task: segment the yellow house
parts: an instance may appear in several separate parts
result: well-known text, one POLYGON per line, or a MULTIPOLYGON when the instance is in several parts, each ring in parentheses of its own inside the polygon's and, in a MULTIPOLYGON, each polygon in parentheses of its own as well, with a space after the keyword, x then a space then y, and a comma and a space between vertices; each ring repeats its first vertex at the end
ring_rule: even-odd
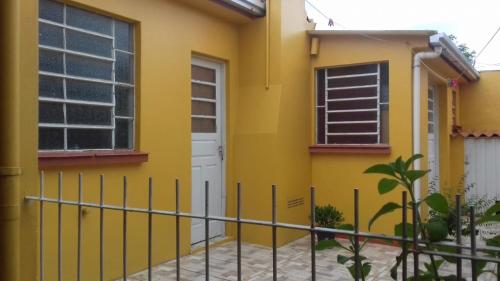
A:
MULTIPOLYGON (((480 99, 475 97, 477 91, 492 91, 478 80, 480 75, 463 57, 447 36, 431 31, 316 31, 304 12, 304 0, 223 0, 205 1, 175 0, 64 0, 5 0, 0 3, 2 51, 0 68, 2 72, 1 94, 0 191, 0 280, 55 280, 58 273, 58 245, 62 247, 62 277, 71 281, 76 272, 77 207, 63 206, 62 232, 58 232, 58 205, 46 204, 44 221, 41 229, 38 205, 24 197, 39 195, 42 185, 45 197, 79 201, 79 173, 82 173, 83 200, 97 204, 102 200, 111 205, 123 205, 125 175, 129 207, 148 208, 148 177, 152 178, 152 203, 155 209, 175 211, 175 179, 180 181, 180 211, 200 214, 204 212, 204 182, 209 181, 210 215, 236 217, 236 184, 242 182, 242 216, 250 219, 271 220, 271 184, 277 185, 277 214, 279 222, 309 224, 309 186, 316 186, 319 204, 332 203, 345 213, 347 221, 353 221, 352 191, 357 186, 361 192, 361 224, 365 230, 369 218, 388 199, 375 196, 376 177, 361 174, 370 165, 419 152, 425 155, 420 168, 431 168, 441 187, 452 187, 457 176, 464 173, 464 143, 454 129, 463 124, 464 128, 482 128, 474 112, 485 103, 498 102, 493 92, 480 99), (39 236, 43 240, 44 251, 40 253, 39 236)), ((99 210, 83 208, 82 212, 83 280, 96 280, 99 275, 99 210)), ((107 211, 104 216, 104 280, 121 277, 122 216, 120 212, 107 211)), ((148 216, 133 214, 128 217, 128 270, 133 273, 146 267, 148 216)), ((154 217, 153 264, 175 258, 175 223, 173 218, 154 217)), ((181 224, 181 254, 189 254, 193 245, 204 241, 203 224, 198 220, 182 219, 181 224)), ((271 243, 271 229, 257 226, 243 226, 243 241, 267 245, 271 243)), ((210 238, 231 239, 236 235, 234 224, 212 221, 210 238)), ((304 232, 279 229, 277 244, 281 245, 303 236, 304 232)), ((373 231, 391 233, 392 228, 381 222, 373 231)), ((485 118, 486 129, 495 129, 495 120, 485 118)), ((427 191, 428 179, 421 183, 421 198, 427 191)))

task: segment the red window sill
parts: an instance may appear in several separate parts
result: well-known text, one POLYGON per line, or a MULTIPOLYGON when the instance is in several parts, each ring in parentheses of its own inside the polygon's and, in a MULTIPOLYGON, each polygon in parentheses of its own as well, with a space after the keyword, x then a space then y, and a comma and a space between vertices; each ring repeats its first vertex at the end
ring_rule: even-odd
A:
POLYGON ((313 145, 309 147, 310 154, 391 154, 391 149, 390 145, 382 144, 358 144, 360 145, 352 144, 337 144, 333 145, 313 145))
POLYGON ((85 152, 40 152, 38 155, 38 164, 40 169, 61 167, 74 166, 93 166, 117 164, 137 164, 149 161, 148 160, 148 153, 136 151, 87 151, 85 152))

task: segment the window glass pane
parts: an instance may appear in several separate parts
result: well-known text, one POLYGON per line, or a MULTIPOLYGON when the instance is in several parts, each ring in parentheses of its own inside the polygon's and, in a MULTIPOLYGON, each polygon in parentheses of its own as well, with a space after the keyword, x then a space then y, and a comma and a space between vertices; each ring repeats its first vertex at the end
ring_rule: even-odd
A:
POLYGON ((216 99, 216 91, 215 86, 192 83, 192 97, 206 98, 211 99, 216 99))
POLYGON ((375 111, 369 111, 365 112, 349 112, 333 113, 329 113, 328 116, 328 121, 376 121, 377 119, 377 112, 375 111))
POLYGON ((192 132, 195 133, 215 133, 216 131, 216 121, 215 119, 197 118, 192 118, 192 132))
POLYGON ((376 85, 377 83, 377 76, 375 75, 369 75, 371 76, 352 77, 346 78, 342 78, 328 79, 328 87, 348 87, 359 86, 372 85, 376 85))
POLYGON ((385 103, 389 102, 389 68, 388 63, 381 63, 380 66, 380 102, 385 103))
POLYGON ((133 83, 133 56, 130 55, 125 53, 119 52, 115 52, 116 60, 115 66, 116 70, 116 81, 120 82, 129 83, 133 83))
POLYGON ((320 144, 325 144, 325 108, 323 107, 317 109, 317 143, 320 144))
POLYGON ((39 75, 39 95, 44 97, 59 98, 63 98, 63 79, 58 77, 52 77, 43 75, 39 75))
POLYGON ((428 132, 429 134, 433 134, 434 132, 434 125, 431 123, 429 123, 428 126, 428 132))
POLYGON ((351 123, 347 124, 332 124, 328 125, 328 132, 331 133, 362 133, 377 132, 377 123, 351 123))
POLYGON ((40 50, 39 53, 39 69, 42 71, 52 72, 59 73, 63 73, 63 54, 59 52, 50 51, 44 50, 40 50))
POLYGON ((115 115, 118 116, 124 116, 133 117, 134 115, 134 101, 133 88, 116 86, 115 91, 115 101, 116 105, 115 110, 115 115))
POLYGON ((63 5, 54 1, 44 0, 40 0, 39 5, 39 17, 43 19, 49 20, 60 23, 63 23, 63 5))
POLYGON ((96 129, 67 129, 67 135, 68 149, 110 149, 112 144, 112 130, 96 129))
POLYGON ((380 143, 388 144, 389 142, 389 106, 386 104, 381 104, 380 107, 380 143))
POLYGON ((61 48, 63 48, 63 29, 60 27, 43 23, 39 23, 39 44, 42 45, 51 46, 61 48))
POLYGON ((99 60, 72 55, 66 55, 66 66, 67 74, 71 75, 102 79, 111 80, 112 68, 112 62, 99 60))
POLYGON ((133 25, 122 21, 115 20, 115 48, 118 49, 133 52, 133 25))
POLYGON ((373 144, 377 143, 377 135, 336 135, 334 136, 328 136, 328 143, 331 144, 373 144))
POLYGON ((325 102, 325 70, 323 69, 321 69, 317 71, 317 105, 320 106, 324 106, 325 102))
POLYGON ((377 71, 377 64, 371 64, 369 65, 362 65, 343 67, 329 68, 327 71, 327 75, 330 76, 350 75, 354 74, 371 73, 376 73, 377 71))
POLYGON ((112 53, 112 40, 110 39, 97 36, 76 31, 67 29, 66 32, 66 45, 67 49, 91 54, 100 56, 111 57, 112 53))
POLYGON ((39 102, 39 122, 42 123, 64 123, 63 103, 62 103, 61 103, 39 102))
POLYGON ((112 103, 112 85, 110 84, 91 82, 70 79, 66 79, 66 94, 68 99, 88 101, 107 102, 112 103))
POLYGON ((213 69, 203 67, 195 65, 192 65, 192 79, 194 80, 198 80, 207 82, 211 82, 215 83, 216 79, 215 74, 215 70, 213 69))
POLYGON ((347 98, 368 97, 376 97, 377 95, 377 88, 375 87, 372 87, 368 88, 351 89, 333 90, 329 90, 328 93, 328 97, 329 99, 340 98, 347 98))
POLYGON ((52 150, 59 149, 64 149, 64 129, 60 128, 39 128, 39 149, 43 150, 54 149, 52 150))
POLYGON ((366 100, 362 100, 342 101, 338 101, 328 102, 328 109, 331 110, 347 110, 368 109, 377 109, 378 105, 377 104, 377 100, 375 99, 370 99, 366 100))
POLYGON ((105 34, 110 35, 112 34, 112 20, 111 18, 70 6, 67 6, 66 11, 66 21, 68 25, 88 30, 105 34))
POLYGON ((192 115, 201 115, 212 116, 216 116, 216 104, 211 102, 196 101, 192 101, 192 115))
POLYGON ((77 124, 100 125, 111 125, 111 107, 97 106, 84 105, 70 104, 66 104, 66 112, 67 120, 68 124, 77 124))
POLYGON ((124 119, 117 119, 119 118, 115 119, 115 148, 124 149, 132 149, 133 147, 133 122, 132 120, 124 119))

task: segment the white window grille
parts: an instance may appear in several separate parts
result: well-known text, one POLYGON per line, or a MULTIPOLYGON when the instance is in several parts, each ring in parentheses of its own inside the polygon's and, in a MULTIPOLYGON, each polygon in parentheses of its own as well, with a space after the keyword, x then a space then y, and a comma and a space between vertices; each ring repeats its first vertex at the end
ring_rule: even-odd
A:
POLYGON ((39 11, 39 150, 44 151, 55 151, 99 149, 133 149, 134 145, 135 116, 134 45, 133 24, 50 0, 40 0, 39 11))
POLYGON ((371 64, 321 69, 316 70, 316 138, 317 144, 381 144, 388 143, 388 63, 371 64))

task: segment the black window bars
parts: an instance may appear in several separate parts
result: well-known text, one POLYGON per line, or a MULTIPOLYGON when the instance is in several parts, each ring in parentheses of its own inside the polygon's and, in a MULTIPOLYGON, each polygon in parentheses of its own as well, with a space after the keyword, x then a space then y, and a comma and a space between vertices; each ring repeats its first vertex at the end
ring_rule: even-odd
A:
MULTIPOLYGON (((413 228, 413 235, 408 237, 407 228, 403 227, 402 236, 390 236, 359 231, 359 189, 354 189, 354 231, 317 227, 314 220, 315 216, 315 187, 310 187, 310 207, 311 221, 310 225, 302 225, 277 222, 277 186, 273 184, 271 189, 272 209, 272 221, 245 219, 241 217, 241 202, 242 188, 240 183, 237 184, 237 194, 236 217, 209 216, 208 196, 205 196, 205 214, 193 214, 180 211, 180 185, 179 180, 175 180, 175 211, 153 209, 153 179, 149 176, 148 193, 148 208, 136 208, 127 206, 127 176, 123 177, 123 206, 104 204, 104 176, 100 175, 100 196, 98 204, 83 201, 83 177, 81 172, 78 177, 78 200, 74 201, 63 199, 63 175, 61 171, 58 176, 57 198, 49 198, 44 195, 45 184, 44 173, 40 174, 40 190, 38 196, 28 196, 24 199, 39 201, 39 255, 40 275, 39 280, 44 281, 44 204, 57 204, 58 241, 57 246, 57 281, 63 281, 62 226, 62 205, 74 206, 78 207, 77 226, 77 270, 74 280, 81 281, 81 269, 82 207, 99 209, 99 271, 100 281, 104 281, 104 210, 110 210, 121 211, 123 216, 123 254, 122 275, 123 280, 127 280, 127 216, 128 212, 148 215, 147 272, 148 281, 153 280, 152 261, 152 251, 153 215, 170 216, 175 217, 176 249, 176 280, 180 280, 180 218, 205 220, 205 278, 209 281, 210 271, 209 222, 213 220, 236 224, 237 262, 237 280, 242 280, 241 246, 242 240, 241 225, 246 224, 272 227, 273 280, 277 280, 278 276, 277 257, 277 228, 302 230, 310 233, 311 257, 311 280, 316 280, 316 256, 315 252, 316 238, 316 233, 321 232, 340 234, 353 238, 355 243, 354 279, 359 280, 361 276, 360 239, 376 239, 389 242, 397 242, 403 252, 401 266, 401 280, 406 280, 409 275, 407 268, 408 262, 406 254, 410 251, 413 255, 414 273, 419 272, 419 256, 423 255, 447 257, 457 259, 456 268, 457 280, 461 280, 463 273, 463 260, 470 260, 473 267, 479 261, 497 264, 497 280, 500 280, 500 259, 479 254, 485 251, 500 251, 499 247, 483 246, 479 247, 476 243, 476 226, 474 222, 474 208, 470 207, 469 211, 470 227, 470 246, 464 245, 460 231, 457 231, 455 242, 442 242, 433 244, 455 248, 456 253, 424 249, 423 245, 429 242, 420 239, 417 235, 418 226, 416 212, 412 212, 413 228)), ((408 210, 407 193, 402 191, 402 221, 404 226, 408 221, 408 210)), ((461 229, 461 207, 456 207, 457 229, 461 229)), ((478 280, 477 272, 472 269, 472 281, 478 280)), ((461 196, 456 195, 456 206, 461 206, 461 196)), ((205 181, 205 194, 209 193, 209 183, 205 181)), ((413 280, 419 280, 419 276, 414 274, 413 280)), ((416 203, 412 203, 412 207, 416 208, 416 203)))

